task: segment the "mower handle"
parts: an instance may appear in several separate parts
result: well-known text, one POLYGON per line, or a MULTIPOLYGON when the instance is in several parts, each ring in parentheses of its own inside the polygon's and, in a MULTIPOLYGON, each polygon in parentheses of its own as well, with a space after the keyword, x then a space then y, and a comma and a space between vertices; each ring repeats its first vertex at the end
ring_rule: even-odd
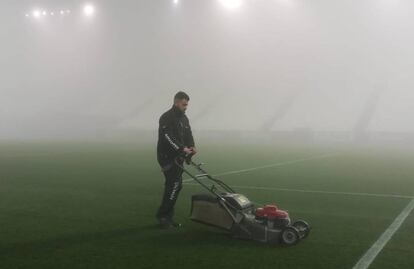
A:
POLYGON ((217 196, 217 197, 221 198, 220 194, 216 191, 218 190, 214 183, 218 184, 221 188, 225 190, 226 192, 235 193, 235 191, 229 186, 222 181, 216 178, 215 178, 202 168, 200 167, 204 164, 202 163, 196 163, 190 158, 194 155, 192 154, 185 154, 178 156, 175 160, 176 165, 180 167, 184 172, 210 192, 217 196), (195 167, 202 174, 196 175, 194 175, 184 167, 184 164, 180 164, 183 162, 179 162, 179 158, 184 158, 186 164, 195 167), (211 182, 212 180, 213 184, 211 188, 200 180, 201 176, 202 177, 208 178, 211 182))

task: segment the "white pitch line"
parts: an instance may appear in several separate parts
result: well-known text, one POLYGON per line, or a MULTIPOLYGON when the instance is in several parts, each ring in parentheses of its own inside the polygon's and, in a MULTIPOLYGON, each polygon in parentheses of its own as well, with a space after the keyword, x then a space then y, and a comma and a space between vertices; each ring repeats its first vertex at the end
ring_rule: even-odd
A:
MULTIPOLYGON (((332 191, 310 190, 297 189, 283 188, 265 187, 249 186, 233 186, 234 188, 263 190, 278 191, 295 192, 308 193, 329 194, 340 195, 363 196, 378 197, 389 198, 393 198, 414 199, 414 196, 403 195, 395 194, 386 194, 372 193, 350 192, 338 192, 332 191)), ((340 155, 340 153, 331 153, 327 154, 317 155, 311 157, 294 160, 265 165, 263 166, 244 169, 226 172, 214 175, 212 176, 222 176, 247 172, 262 169, 273 167, 288 165, 307 161, 317 159, 322 159, 340 155)), ((186 183, 194 180, 191 178, 182 180, 187 185, 199 185, 186 183)))
POLYGON ((397 217, 394 221, 388 228, 371 247, 365 254, 356 264, 352 269, 367 269, 375 259, 377 256, 392 237, 402 224, 409 215, 414 208, 414 198, 411 201, 397 217))
MULTIPOLYGON (((294 160, 276 163, 266 165, 262 166, 249 168, 245 169, 231 171, 218 174, 212 176, 224 176, 234 174, 238 174, 257 170, 274 167, 289 165, 302 162, 318 159, 330 158, 331 157, 339 155, 341 153, 331 153, 327 154, 317 155, 311 157, 298 159, 294 160)), ((194 180, 191 178, 187 178, 189 179, 184 179, 183 182, 188 182, 194 180)))
MULTIPOLYGON (((263 190, 274 191, 295 192, 306 193, 327 194, 339 195, 360 196, 380 197, 383 198, 397 198, 410 199, 414 199, 414 196, 403 195, 393 194, 387 194, 371 193, 349 192, 338 192, 332 191, 310 190, 297 189, 283 188, 267 187, 249 186, 232 186, 232 187, 240 189, 248 189, 263 190)), ((186 183, 186 185, 189 185, 198 186, 198 184, 192 183, 186 183)))

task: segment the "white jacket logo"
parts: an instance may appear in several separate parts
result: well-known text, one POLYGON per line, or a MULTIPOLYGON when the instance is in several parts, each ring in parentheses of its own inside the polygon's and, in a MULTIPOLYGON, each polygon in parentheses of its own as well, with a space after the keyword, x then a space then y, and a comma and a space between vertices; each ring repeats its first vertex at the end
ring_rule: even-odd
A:
POLYGON ((174 199, 179 188, 180 184, 179 182, 175 182, 174 185, 173 190, 170 196, 170 200, 174 200, 174 199))

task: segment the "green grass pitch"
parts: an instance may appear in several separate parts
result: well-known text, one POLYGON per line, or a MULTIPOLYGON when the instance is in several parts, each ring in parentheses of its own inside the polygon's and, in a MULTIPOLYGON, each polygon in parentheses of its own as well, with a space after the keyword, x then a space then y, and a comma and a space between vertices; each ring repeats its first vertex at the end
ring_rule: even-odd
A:
MULTIPOLYGON (((156 228, 154 215, 161 198, 163 178, 156 163, 154 144, 54 143, 2 143, 0 147, 0 268, 112 268, 262 268, 351 269, 361 256, 365 253, 409 202, 408 198, 382 197, 325 193, 300 192, 272 189, 254 189, 254 187, 311 190, 334 192, 394 194, 414 196, 414 156, 387 150, 370 149, 356 150, 341 148, 312 146, 220 144, 214 143, 200 144, 198 159, 206 163, 205 168, 213 174, 301 159, 328 153, 339 153, 334 156, 223 176, 221 179, 255 202, 276 203, 280 208, 287 209, 293 219, 306 219, 313 227, 310 237, 293 247, 276 247, 248 241, 232 240, 224 232, 188 220, 191 194, 203 191, 198 185, 185 184, 176 207, 176 218, 185 225, 181 230, 160 230, 156 228)), ((412 213, 379 255, 370 268, 375 269, 414 269, 414 217, 412 213)))

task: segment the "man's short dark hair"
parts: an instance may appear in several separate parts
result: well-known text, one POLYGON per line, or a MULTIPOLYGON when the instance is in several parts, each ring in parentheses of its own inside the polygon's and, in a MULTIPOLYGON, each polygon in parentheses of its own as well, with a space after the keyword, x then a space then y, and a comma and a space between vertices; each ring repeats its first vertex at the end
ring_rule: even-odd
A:
POLYGON ((174 97, 174 101, 179 100, 185 99, 185 100, 189 101, 190 99, 188 95, 184 92, 182 91, 180 91, 176 93, 174 97))

